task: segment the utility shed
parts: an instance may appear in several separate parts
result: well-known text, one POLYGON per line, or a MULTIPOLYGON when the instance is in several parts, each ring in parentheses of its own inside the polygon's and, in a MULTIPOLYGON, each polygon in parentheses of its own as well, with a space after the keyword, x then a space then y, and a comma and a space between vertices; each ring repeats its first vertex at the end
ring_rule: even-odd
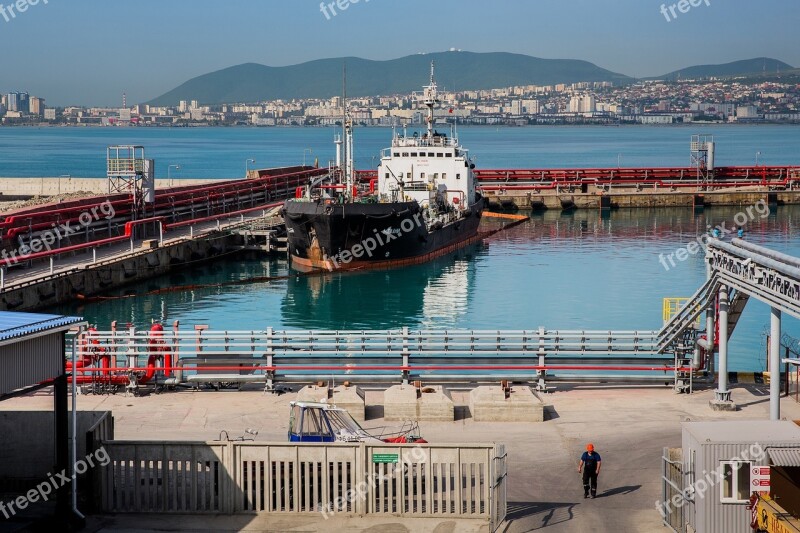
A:
POLYGON ((687 502, 686 519, 689 531, 700 533, 751 533, 750 522, 750 512, 747 508, 752 492, 759 489, 754 486, 753 467, 770 465, 770 454, 780 453, 780 449, 792 449, 800 446, 800 427, 789 421, 754 421, 686 422, 682 424, 683 478, 685 488, 695 488, 694 497, 687 502))
MULTIPOLYGON (((54 449, 52 455, 52 472, 69 471, 68 410, 68 393, 65 354, 65 338, 68 331, 84 324, 84 319, 75 317, 9 312, 0 312, 0 410, 3 400, 48 387, 53 387, 54 435, 54 449)), ((70 486, 66 485, 57 491, 57 513, 63 525, 69 513, 69 494, 70 486)), ((9 473, 9 469, 0 464, 0 486, 9 473)))
POLYGON ((0 375, 0 399, 16 391, 36 386, 47 380, 51 380, 64 374, 65 364, 65 355, 64 336, 68 330, 83 322, 83 318, 8 312, 0 312, 0 364, 2 368, 0 375))

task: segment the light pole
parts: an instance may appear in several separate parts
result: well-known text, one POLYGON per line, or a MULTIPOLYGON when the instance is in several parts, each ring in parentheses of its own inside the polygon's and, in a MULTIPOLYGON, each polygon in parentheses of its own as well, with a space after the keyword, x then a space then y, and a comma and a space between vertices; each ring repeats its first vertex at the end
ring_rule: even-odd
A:
POLYGON ((622 157, 623 155, 624 154, 620 153, 618 155, 618 168, 621 168, 622 157))
POLYGON ((758 167, 759 165, 759 159, 762 154, 761 151, 757 151, 756 154, 755 166, 758 167))
POLYGON ((168 170, 168 180, 170 184, 170 188, 171 186, 172 188, 173 182, 171 178, 171 171, 174 167, 175 171, 180 170, 181 167, 178 165, 169 165, 168 170))
POLYGON ((255 159, 247 159, 246 162, 246 171, 245 178, 247 179, 249 176, 249 166, 251 163, 255 165, 256 161, 255 159))
POLYGON ((313 150, 310 148, 305 148, 303 152, 303 167, 307 166, 306 165, 306 153, 311 154, 313 154, 313 150))

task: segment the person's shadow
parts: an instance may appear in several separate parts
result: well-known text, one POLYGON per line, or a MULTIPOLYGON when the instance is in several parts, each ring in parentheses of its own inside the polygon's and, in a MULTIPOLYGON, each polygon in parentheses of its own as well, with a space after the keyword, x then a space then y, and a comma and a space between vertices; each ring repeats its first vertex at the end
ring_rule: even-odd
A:
POLYGON ((636 491, 641 488, 641 485, 637 485, 633 486, 626 486, 609 489, 601 493, 596 494, 598 498, 612 496, 622 494, 629 494, 636 491))

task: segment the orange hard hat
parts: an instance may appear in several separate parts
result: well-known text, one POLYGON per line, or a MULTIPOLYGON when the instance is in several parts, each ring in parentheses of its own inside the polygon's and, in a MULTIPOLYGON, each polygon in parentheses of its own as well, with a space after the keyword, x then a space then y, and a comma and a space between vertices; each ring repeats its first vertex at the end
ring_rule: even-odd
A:
POLYGON ((586 447, 587 451, 594 451, 594 445, 592 443, 588 443, 586 447))

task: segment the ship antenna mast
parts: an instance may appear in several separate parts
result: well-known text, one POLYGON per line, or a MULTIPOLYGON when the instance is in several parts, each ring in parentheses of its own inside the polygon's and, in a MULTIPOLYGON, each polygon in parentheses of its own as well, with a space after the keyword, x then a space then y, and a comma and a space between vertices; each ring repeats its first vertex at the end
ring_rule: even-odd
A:
POLYGON ((434 110, 435 106, 440 102, 438 95, 438 88, 435 79, 435 62, 431 61, 431 66, 430 85, 426 87, 425 86, 423 104, 428 107, 427 130, 427 136, 429 140, 433 138, 434 110))
POLYGON ((345 198, 351 198, 353 185, 354 181, 353 176, 353 135, 352 122, 349 111, 349 107, 347 97, 347 69, 345 64, 343 68, 343 103, 344 111, 343 122, 345 134, 344 151, 343 161, 344 165, 343 171, 345 179, 346 188, 345 193, 345 198))

